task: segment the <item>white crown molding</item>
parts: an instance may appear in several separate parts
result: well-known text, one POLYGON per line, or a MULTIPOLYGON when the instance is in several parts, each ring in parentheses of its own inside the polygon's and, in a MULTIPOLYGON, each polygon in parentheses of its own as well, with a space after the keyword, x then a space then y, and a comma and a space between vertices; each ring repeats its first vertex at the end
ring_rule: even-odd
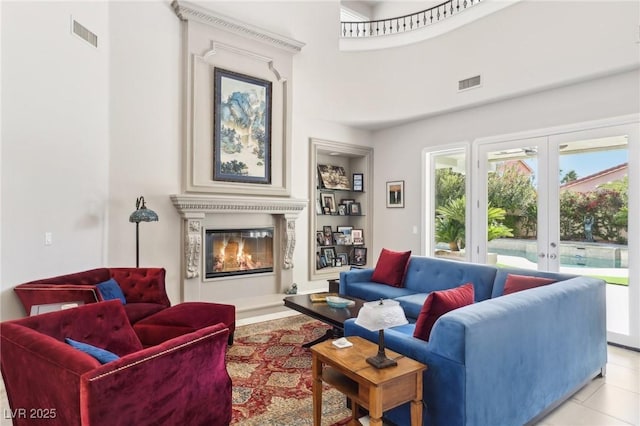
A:
POLYGON ((182 20, 186 21, 191 20, 206 24, 216 28, 266 43, 294 54, 300 52, 305 43, 289 38, 237 20, 188 2, 173 0, 172 6, 177 16, 182 20))
POLYGON ((297 215, 307 206, 307 200, 300 199, 284 198, 280 199, 276 198, 258 197, 245 196, 241 197, 230 197, 214 195, 203 195, 175 194, 170 196, 173 204, 183 218, 191 217, 195 214, 238 213, 290 214, 297 215))

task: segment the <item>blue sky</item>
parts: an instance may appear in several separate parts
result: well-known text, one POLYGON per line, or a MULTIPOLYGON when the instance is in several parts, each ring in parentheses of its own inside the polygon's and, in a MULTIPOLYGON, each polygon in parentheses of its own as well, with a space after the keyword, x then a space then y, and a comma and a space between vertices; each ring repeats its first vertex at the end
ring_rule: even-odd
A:
POLYGON ((570 155, 561 155, 560 160, 561 177, 571 170, 575 170, 579 178, 582 178, 602 170, 628 162, 628 149, 621 150, 603 151, 589 153, 585 153, 570 155))

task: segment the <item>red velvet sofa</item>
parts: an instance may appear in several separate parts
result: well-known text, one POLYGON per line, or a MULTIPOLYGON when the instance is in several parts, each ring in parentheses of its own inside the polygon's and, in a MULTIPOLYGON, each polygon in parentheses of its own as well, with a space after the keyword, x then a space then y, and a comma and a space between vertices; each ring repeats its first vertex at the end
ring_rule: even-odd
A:
POLYGON ((231 419, 232 382, 226 370, 225 359, 229 330, 221 323, 170 339, 159 345, 143 349, 120 301, 113 300, 0 323, 0 365, 15 426, 40 424, 105 426, 122 425, 228 425, 231 419), (91 356, 65 343, 65 337, 103 348, 121 357, 103 365, 91 356))
POLYGON ((104 301, 96 286, 112 278, 117 282, 125 297, 124 309, 128 318, 144 347, 154 346, 174 337, 222 322, 229 330, 228 344, 232 345, 235 328, 235 306, 224 304, 197 302, 187 302, 172 306, 165 291, 165 278, 166 272, 164 268, 98 268, 77 273, 42 279, 18 285, 14 289, 25 309, 27 315, 30 314, 32 306, 57 303, 82 302, 86 304, 104 301))
POLYGON ((42 279, 18 285, 14 289, 29 316, 32 305, 81 301, 85 304, 102 301, 102 295, 96 290, 96 285, 109 279, 114 278, 122 289, 127 303, 124 306, 127 316, 132 324, 155 313, 172 306, 165 291, 165 278, 166 272, 164 268, 98 268, 77 273, 42 279))

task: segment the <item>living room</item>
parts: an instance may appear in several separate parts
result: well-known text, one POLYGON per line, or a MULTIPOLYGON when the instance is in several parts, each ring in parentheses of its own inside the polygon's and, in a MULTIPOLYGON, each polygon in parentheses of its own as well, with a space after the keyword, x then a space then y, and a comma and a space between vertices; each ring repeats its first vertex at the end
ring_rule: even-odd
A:
MULTIPOLYGON (((2 227, 0 236, 1 320, 8 320, 25 315, 12 288, 30 280, 104 266, 134 266, 136 254, 135 226, 128 220, 138 197, 144 196, 148 207, 158 213, 159 222, 140 223, 140 265, 166 267, 167 294, 172 302, 197 301, 244 304, 242 293, 184 286, 183 220, 169 196, 184 193, 186 135, 184 25, 168 2, 0 2, 2 57, 2 227), (97 49, 75 36, 69 29, 72 17, 98 36, 97 49), (215 298, 201 298, 202 292, 214 294, 215 298)), ((339 50, 339 2, 201 2, 197 3, 225 16, 305 43, 292 57, 291 138, 289 197, 314 203, 307 185, 312 173, 309 163, 310 137, 374 148, 373 182, 365 182, 373 196, 372 239, 368 244, 371 267, 382 247, 423 253, 423 149, 474 141, 479 139, 640 114, 637 2, 529 2, 523 1, 446 34, 399 48, 352 52, 339 50), (384 197, 385 182, 404 180, 406 205, 403 209, 386 209, 384 197), (482 73, 483 88, 457 93, 457 81, 482 73)), ((326 288, 326 281, 309 280, 309 239, 316 237, 304 211, 295 221, 296 243, 285 288, 296 282, 299 293, 326 288)), ((630 281, 630 341, 638 345, 640 301, 637 282, 630 281)), ((630 142, 630 188, 639 188, 638 140, 630 142)), ((630 268, 640 265, 637 240, 630 243, 630 268)), ((637 191, 630 191, 632 209, 638 209, 637 191)), ((630 214, 630 222, 638 229, 638 214, 630 214)))

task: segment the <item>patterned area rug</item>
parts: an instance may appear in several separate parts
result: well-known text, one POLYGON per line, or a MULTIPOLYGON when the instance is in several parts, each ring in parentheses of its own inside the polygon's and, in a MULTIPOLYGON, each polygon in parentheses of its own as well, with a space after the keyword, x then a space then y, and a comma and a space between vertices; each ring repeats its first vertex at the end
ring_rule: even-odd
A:
MULTIPOLYGON (((232 424, 264 426, 270 425, 287 426, 312 425, 312 400, 311 351, 302 347, 303 343, 314 340, 325 333, 329 326, 302 315, 297 316, 238 327, 235 333, 234 344, 229 349, 227 356, 227 368, 233 383, 233 411, 232 424)), ((323 389, 323 402, 322 425, 331 425, 342 421, 350 416, 344 395, 325 385, 323 389)))

